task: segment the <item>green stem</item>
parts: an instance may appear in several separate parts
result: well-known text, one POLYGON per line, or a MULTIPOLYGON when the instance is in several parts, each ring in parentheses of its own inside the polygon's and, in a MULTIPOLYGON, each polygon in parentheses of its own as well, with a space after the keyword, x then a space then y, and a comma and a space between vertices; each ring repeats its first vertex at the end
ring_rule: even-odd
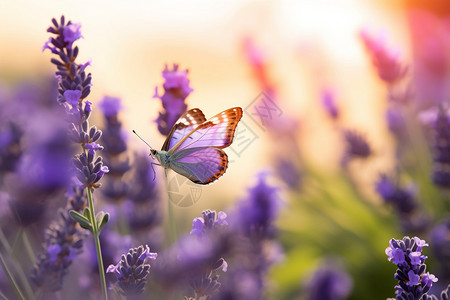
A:
POLYGON ((36 258, 33 251, 25 228, 22 231, 22 240, 26 251, 30 260, 32 265, 34 265, 36 262, 36 258))
POLYGON ((6 237, 0 227, 0 243, 3 247, 6 253, 11 254, 12 250, 10 246, 8 241, 7 241, 6 237))
POLYGON ((10 283, 13 287, 16 294, 19 299, 24 300, 26 300, 25 299, 20 289, 16 283, 9 270, 5 262, 1 253, 0 254, 0 263, 4 271, 4 272, 7 276, 10 283))
POLYGON ((175 220, 174 216, 173 205, 169 192, 169 180, 167 176, 167 169, 165 169, 165 184, 166 190, 168 197, 167 202, 168 200, 168 210, 169 230, 169 240, 171 244, 175 242, 177 238, 176 227, 175 220))
POLYGON ((6 300, 8 300, 8 298, 6 298, 6 297, 0 290, 0 295, 1 299, 6 300))
POLYGON ((90 216, 95 244, 97 256, 99 271, 100 277, 100 281, 102 289, 103 299, 108 300, 105 276, 100 244, 99 235, 100 234, 97 222, 95 215, 94 206, 91 192, 90 187, 87 188, 88 194, 88 199, 90 212, 90 216))
POLYGON ((170 242, 173 243, 175 242, 177 237, 175 221, 173 207, 173 205, 169 198, 168 205, 168 213, 170 232, 170 242))
MULTIPOLYGON (((15 270, 24 289, 27 299, 34 299, 33 292, 27 277, 24 272, 21 266, 16 266, 15 270)), ((0 228, 0 243, 3 247, 5 251, 9 255, 13 254, 13 250, 11 247, 2 230, 0 228)))

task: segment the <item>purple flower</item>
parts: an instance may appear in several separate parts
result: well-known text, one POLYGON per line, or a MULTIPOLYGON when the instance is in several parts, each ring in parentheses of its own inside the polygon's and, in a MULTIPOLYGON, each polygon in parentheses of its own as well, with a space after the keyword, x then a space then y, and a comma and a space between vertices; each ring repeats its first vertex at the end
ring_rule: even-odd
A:
POLYGON ((228 267, 227 261, 220 257, 220 247, 217 247, 218 237, 219 232, 207 231, 202 233, 201 240, 195 236, 187 236, 180 239, 177 245, 178 251, 177 257, 180 263, 185 269, 188 281, 195 293, 197 299, 203 296, 210 296, 217 293, 220 286, 219 280, 218 271, 226 272, 228 267))
POLYGON ((435 260, 439 262, 436 267, 440 268, 435 272, 440 276, 442 282, 450 282, 450 221, 450 217, 447 217, 433 228, 431 234, 431 248, 433 252, 435 260))
MULTIPOLYGON (((160 207, 160 202, 162 198, 159 193, 157 179, 151 165, 151 162, 148 158, 148 153, 134 153, 134 157, 130 175, 131 180, 126 181, 127 187, 126 185, 124 194, 127 198, 126 215, 130 230, 137 233, 141 232, 147 236, 149 232, 153 232, 158 229, 162 218, 160 207), (128 188, 128 186, 132 187, 134 188, 128 188)), ((106 185, 106 191, 108 191, 108 185, 106 185)), ((116 184, 115 187, 120 186, 116 184)))
POLYGON ((417 208, 417 203, 415 200, 416 190, 413 188, 402 188, 395 182, 385 174, 381 174, 379 179, 376 183, 376 190, 378 194, 382 197, 385 202, 391 204, 398 212, 403 214, 410 213, 417 208))
POLYGON ((328 114, 332 119, 337 119, 339 116, 339 111, 336 103, 335 96, 333 91, 328 89, 326 89, 322 91, 321 99, 321 103, 323 107, 328 114))
POLYGON ((279 178, 291 189, 298 189, 301 183, 302 176, 301 171, 297 165, 290 159, 279 158, 276 163, 276 170, 279 178))
POLYGON ((437 119, 434 125, 433 165, 433 169, 432 178, 434 184, 442 188, 450 187, 450 172, 448 166, 450 163, 450 121, 444 109, 440 109, 438 115, 437 119))
POLYGON ((416 274, 415 274, 413 270, 410 270, 408 273, 409 283, 408 281, 407 285, 410 286, 418 285, 420 281, 420 276, 416 274))
MULTIPOLYGON (((37 129, 30 129, 34 134, 29 138, 29 142, 34 142, 33 147, 28 149, 18 167, 18 171, 21 175, 23 180, 27 185, 47 189, 66 188, 73 173, 70 167, 71 151, 70 142, 64 129, 60 127, 42 132, 38 130, 46 130, 36 125, 37 129)), ((62 120, 52 119, 49 116, 48 121, 53 122, 54 125, 58 124, 64 126, 58 122, 62 120)), ((41 120, 30 120, 31 124, 37 123, 41 120)))
POLYGON ((111 117, 117 115, 121 109, 123 109, 120 98, 105 96, 99 104, 99 106, 106 118, 107 117, 111 117))
POLYGON ((351 292, 353 287, 353 283, 352 278, 348 275, 346 271, 331 262, 327 262, 312 274, 310 281, 306 285, 306 292, 307 296, 306 299, 311 300, 340 300, 347 299, 351 292))
POLYGON ((424 240, 419 239, 421 238, 415 237, 414 238, 415 242, 418 248, 418 251, 421 251, 425 246, 429 246, 429 244, 424 240))
POLYGON ((161 134, 168 135, 171 129, 180 116, 187 110, 187 106, 185 100, 193 90, 189 85, 189 79, 187 78, 188 70, 182 71, 178 70, 179 66, 174 63, 173 69, 169 70, 166 64, 162 74, 166 81, 163 85, 165 92, 162 96, 158 96, 158 89, 156 86, 153 98, 158 98, 161 100, 164 111, 160 112, 157 120, 158 128, 161 134))
POLYGON ((192 224, 192 229, 190 232, 190 234, 201 235, 203 232, 204 225, 204 221, 203 218, 199 217, 195 217, 192 224))
POLYGON ((91 74, 86 74, 85 69, 87 64, 78 64, 76 61, 79 51, 78 47, 72 47, 73 42, 81 37, 80 24, 75 24, 70 21, 66 24, 64 16, 62 16, 59 23, 54 19, 52 19, 53 26, 48 28, 47 31, 55 35, 44 45, 44 49, 49 48, 57 58, 52 58, 51 61, 57 68, 56 76, 59 80, 58 97, 58 102, 63 103, 67 102, 72 106, 68 110, 69 113, 77 113, 78 102, 84 99, 90 94, 91 85, 91 74))
POLYGON ((116 265, 111 265, 107 268, 106 273, 111 273, 115 275, 117 280, 116 284, 123 295, 130 296, 138 295, 144 292, 147 279, 150 269, 149 259, 155 260, 157 257, 157 253, 151 253, 150 249, 147 245, 136 248, 131 248, 126 255, 122 255, 120 262, 116 265))
POLYGON ((14 171, 19 164, 23 153, 21 140, 23 135, 23 129, 16 123, 11 121, 3 127, 1 124, 0 127, 0 174, 4 172, 10 172, 14 171))
POLYGON ((394 276, 398 281, 398 286, 396 286, 396 292, 397 296, 402 295, 402 298, 396 298, 399 299, 422 299, 421 297, 427 294, 430 289, 433 282, 437 281, 434 275, 427 273, 425 275, 426 266, 424 263, 427 257, 422 254, 422 247, 428 244, 416 237, 413 238, 405 237, 401 240, 390 239, 389 246, 385 251, 389 258, 388 259, 398 266, 398 268, 394 276))
POLYGON ((413 52, 413 61, 414 65, 412 77, 412 85, 414 88, 415 98, 419 107, 425 108, 446 102, 449 98, 448 81, 448 65, 449 63, 447 38, 448 40, 448 18, 441 18, 426 9, 411 10, 407 15, 413 52))
POLYGON ((207 231, 211 231, 218 230, 223 226, 227 226, 228 222, 226 221, 227 215, 225 212, 221 211, 216 215, 216 211, 206 210, 202 212, 202 217, 194 218, 192 225, 192 229, 190 233, 198 236, 198 237, 202 237, 207 231))
POLYGON ((398 50, 391 48, 387 46, 383 36, 379 34, 379 35, 375 37, 366 30, 362 30, 360 33, 360 36, 366 48, 371 57, 373 64, 377 70, 379 77, 384 81, 390 84, 394 83, 405 77, 407 69, 401 65, 400 61, 400 53, 398 50))
POLYGON ((369 157, 372 153, 371 147, 364 136, 357 132, 353 130, 344 130, 343 135, 344 133, 344 137, 346 144, 346 150, 342 158, 342 164, 345 168, 349 161, 356 158, 360 158, 364 159, 369 157))
POLYGON ((88 154, 84 153, 77 155, 73 158, 73 163, 75 167, 76 175, 77 178, 84 187, 97 188, 101 186, 99 181, 103 176, 104 174, 109 172, 109 169, 103 165, 102 157, 97 157, 94 162, 95 155, 94 151, 90 149, 88 154))
POLYGON ((100 169, 100 170, 97 174, 98 177, 101 178, 102 178, 104 174, 109 172, 109 170, 107 166, 102 166, 100 169))
POLYGON ((386 111, 386 115, 385 116, 388 126, 389 130, 398 138, 403 138, 406 134, 406 126, 404 118, 401 111, 398 107, 392 106, 386 111))
POLYGON ((279 188, 271 186, 267 182, 267 172, 261 172, 258 176, 258 181, 256 185, 249 189, 248 196, 238 202, 236 210, 231 213, 228 221, 232 227, 231 234, 237 250, 234 254, 239 258, 235 265, 230 264, 229 270, 223 280, 224 284, 224 288, 220 290, 217 299, 261 299, 263 296, 267 273, 270 266, 277 262, 282 255, 282 251, 280 245, 275 241, 276 231, 274 224, 281 206, 281 199, 278 194, 279 188))
POLYGON ((95 143, 96 142, 92 142, 90 143, 85 144, 85 148, 89 150, 93 155, 94 151, 102 150, 105 148, 99 144, 95 143))
MULTIPOLYGON (((410 261, 412 266, 419 266, 422 262, 421 252, 411 252, 409 255, 410 261)), ((398 250, 397 248, 396 250, 398 250)), ((403 251, 402 252, 403 254, 403 251)))
POLYGON ((422 278, 422 282, 424 282, 427 287, 431 287, 433 283, 438 281, 438 278, 432 274, 431 274, 428 272, 424 274, 422 278))
POLYGON ((56 47, 53 47, 49 45, 52 43, 52 38, 49 38, 45 43, 43 47, 42 48, 42 52, 46 50, 47 49, 49 49, 52 53, 57 54, 57 50, 56 47))
POLYGON ((81 99, 81 94, 82 94, 80 90, 66 90, 64 93, 64 98, 67 102, 69 104, 73 107, 76 107, 79 103, 80 97, 81 99))
POLYGON ((50 245, 47 249, 47 252, 49 256, 49 262, 54 264, 57 258, 57 257, 61 250, 61 246, 57 244, 52 244, 54 245, 50 245))
POLYGON ((81 31, 81 23, 70 23, 69 25, 65 26, 63 31, 64 41, 71 44, 75 41, 81 38, 82 38, 81 31))
POLYGON ((89 114, 92 110, 92 106, 91 108, 92 105, 92 102, 86 100, 85 103, 85 112, 89 112, 89 114))
POLYGON ((72 209, 78 212, 82 212, 86 204, 86 195, 85 190, 81 187, 76 187, 66 194, 68 204, 65 209, 60 209, 57 215, 57 218, 45 232, 45 238, 43 246, 44 252, 39 255, 36 264, 31 273, 31 278, 33 283, 47 291, 51 292, 61 290, 63 286, 63 280, 69 271, 68 269, 77 255, 80 253, 83 246, 83 240, 85 237, 85 231, 79 227, 78 223, 71 218, 68 212, 72 209))
POLYGON ((241 200, 238 206, 238 216, 237 224, 239 224, 239 229, 243 231, 245 235, 254 236, 252 235, 270 237, 274 232, 274 227, 273 223, 278 215, 278 212, 281 206, 281 200, 278 195, 278 188, 268 185, 266 178, 268 174, 262 171, 258 176, 258 183, 254 187, 250 189, 248 198, 241 200))
POLYGON ((405 262, 405 256, 403 250, 397 248, 392 251, 392 259, 394 264, 401 264, 405 262))

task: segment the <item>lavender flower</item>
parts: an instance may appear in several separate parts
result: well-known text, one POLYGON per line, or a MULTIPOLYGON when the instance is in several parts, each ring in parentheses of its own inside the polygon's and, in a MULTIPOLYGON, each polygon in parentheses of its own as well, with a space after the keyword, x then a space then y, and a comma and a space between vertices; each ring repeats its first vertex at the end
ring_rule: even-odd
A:
POLYGON ((92 103, 84 99, 90 94, 91 80, 91 74, 86 75, 85 69, 88 64, 79 64, 75 62, 79 51, 77 46, 73 47, 73 43, 81 37, 80 26, 69 21, 65 24, 65 18, 62 16, 59 23, 54 19, 52 19, 53 27, 49 27, 47 31, 57 36, 48 41, 43 49, 50 49, 53 54, 57 54, 60 60, 52 58, 51 62, 56 65, 58 70, 56 73, 59 83, 58 90, 58 102, 62 104, 66 109, 71 125, 71 132, 70 136, 73 141, 80 144, 88 153, 85 151, 74 159, 74 164, 77 169, 77 177, 84 186, 92 189, 100 186, 99 181, 103 175, 109 171, 104 165, 100 156, 94 161, 95 155, 95 151, 103 148, 95 144, 101 136, 102 132, 94 126, 90 127, 88 120, 92 110, 92 103))
POLYGON ((59 210, 57 221, 53 222, 45 232, 45 241, 43 245, 44 251, 38 256, 38 260, 32 271, 31 276, 32 281, 46 293, 61 290, 63 286, 63 279, 68 273, 68 269, 78 254, 82 251, 83 241, 85 237, 85 233, 69 215, 69 210, 74 210, 81 213, 86 204, 86 197, 85 190, 80 187, 76 187, 65 195, 68 200, 68 204, 65 210, 59 210))
POLYGON ((415 198, 416 192, 414 188, 410 188, 404 189, 402 188, 385 174, 381 174, 379 179, 376 183, 376 190, 379 195, 388 203, 392 205, 398 212, 402 214, 406 214, 410 213, 416 209, 417 205, 415 198))
MULTIPOLYGON (((61 59, 52 58, 51 62, 57 66, 58 92, 57 101, 65 107, 70 127, 70 139, 82 147, 83 152, 73 157, 73 163, 76 169, 76 177, 81 184, 81 188, 74 180, 75 195, 80 195, 76 206, 72 206, 76 203, 71 200, 72 210, 61 213, 60 227, 51 227, 47 232, 47 242, 45 251, 34 270, 33 275, 34 280, 37 285, 43 285, 42 279, 53 275, 49 272, 56 266, 57 278, 60 283, 55 287, 48 290, 53 291, 60 289, 62 279, 75 255, 81 249, 82 243, 74 237, 78 229, 77 224, 90 229, 94 235, 96 250, 100 252, 99 239, 100 228, 107 222, 109 216, 103 212, 95 215, 90 191, 100 186, 99 181, 109 169, 103 165, 101 156, 95 159, 95 152, 104 148, 96 143, 101 136, 101 132, 94 126, 90 127, 88 121, 92 108, 92 103, 84 99, 90 94, 91 80, 91 74, 86 75, 85 68, 89 65, 75 63, 79 50, 73 43, 81 37, 80 25, 69 22, 65 23, 65 19, 63 15, 59 23, 54 19, 52 19, 53 26, 46 30, 55 35, 44 45, 43 50, 49 49, 61 59), (89 207, 85 216, 82 210, 86 204, 83 194, 83 188, 88 188, 89 207)), ((106 298, 106 285, 103 276, 101 281, 104 297, 106 298)), ((103 274, 102 262, 99 258, 99 268, 103 274)))
MULTIPOLYGON (((160 211, 160 202, 161 198, 158 189, 157 181, 147 153, 135 153, 132 168, 132 173, 131 180, 128 182, 132 189, 128 189, 127 196, 127 200, 124 204, 126 218, 131 230, 137 235, 141 234, 145 236, 141 239, 148 241, 149 237, 148 235, 154 235, 156 230, 160 224, 162 217, 160 211)), ((156 244, 155 237, 151 236, 151 240, 156 244)))
POLYGON ((407 132, 405 121, 404 117, 401 110, 397 107, 396 106, 392 106, 386 111, 385 118, 387 122, 389 130, 395 135, 395 137, 401 140, 404 140, 406 136, 407 132))
POLYGON ((236 222, 239 229, 246 236, 259 239, 271 238, 274 236, 275 232, 274 222, 281 206, 281 200, 277 194, 278 188, 268 185, 266 181, 267 173, 263 172, 258 175, 258 182, 256 186, 250 189, 248 198, 241 201, 238 205, 237 218, 236 222))
POLYGON ((117 280, 116 285, 119 289, 119 292, 127 296, 131 296, 138 295, 144 292, 150 269, 149 259, 157 259, 157 253, 151 253, 150 248, 146 245, 130 249, 126 255, 122 255, 121 260, 117 265, 110 265, 107 269, 106 273, 111 273, 115 275, 117 280))
POLYGON ((398 280, 398 286, 396 286, 396 291, 397 299, 420 299, 423 295, 428 293, 433 283, 439 281, 436 277, 428 272, 425 272, 426 268, 425 261, 428 256, 422 255, 423 246, 424 247, 429 245, 423 240, 420 240, 417 236, 411 239, 408 237, 404 237, 403 240, 399 240, 391 239, 389 243, 390 246, 386 248, 385 252, 388 256, 388 260, 396 264, 398 268, 395 274, 394 278, 398 280))
MULTIPOLYGON (((72 174, 70 166, 70 157, 71 153, 70 144, 64 130, 57 126, 58 122, 52 123, 56 128, 45 128, 45 126, 39 126, 40 120, 30 119, 28 125, 35 128, 27 128, 26 142, 32 144, 34 147, 28 147, 23 150, 20 161, 15 171, 12 175, 11 181, 5 189, 9 191, 13 196, 10 202, 10 206, 14 216, 21 225, 26 226, 41 221, 48 203, 51 201, 52 196, 67 189, 72 174)), ((55 121, 55 119, 47 116, 47 120, 51 121, 55 121)), ((44 111, 39 112, 44 115, 44 111)))
POLYGON ((301 171, 294 162, 290 159, 279 158, 276 162, 275 166, 278 176, 289 188, 294 190, 299 188, 301 186, 302 176, 301 171))
POLYGON ((334 120, 338 119, 339 115, 339 111, 336 102, 335 96, 332 90, 326 89, 322 91, 321 99, 321 103, 323 107, 329 116, 330 117, 334 120))
POLYGON ((376 38, 365 30, 360 32, 360 36, 367 50, 371 57, 373 65, 374 65, 378 73, 378 76, 384 81, 389 84, 395 83, 405 77, 408 68, 403 67, 399 61, 400 53, 399 51, 387 46, 383 36, 379 35, 376 38))
POLYGON ((119 117, 119 113, 122 108, 121 101, 119 98, 105 96, 99 105, 103 113, 106 124, 104 128, 101 141, 105 145, 106 151, 103 152, 104 160, 109 167, 110 175, 105 186, 102 190, 103 194, 107 196, 109 200, 119 201, 126 196, 128 188, 128 183, 122 178, 130 168, 130 165, 128 157, 126 153, 127 149, 126 141, 126 137, 122 129, 122 124, 119 117))
POLYGON ((428 108, 448 101, 449 95, 448 82, 449 70, 448 65, 449 61, 448 52, 448 45, 446 41, 448 37, 448 20, 437 15, 425 9, 411 10, 407 15, 413 52, 413 59, 414 65, 412 77, 412 85, 414 86, 415 98, 419 107, 424 108, 428 108))
POLYGON ((306 299, 313 300, 340 300, 347 299, 351 292, 353 285, 352 278, 341 268, 332 262, 327 262, 313 273, 311 279, 307 283, 305 287, 307 296, 306 299))
POLYGON ((433 252, 435 259, 439 261, 437 273, 442 282, 450 282, 450 217, 448 217, 434 227, 431 233, 431 248, 433 252))
POLYGON ((370 156, 372 153, 371 147, 363 135, 360 134, 353 130, 344 130, 344 136, 346 143, 346 150, 342 158, 342 164, 345 168, 349 161, 355 158, 362 158, 364 159, 370 156))
POLYGON ((258 183, 254 187, 250 189, 248 197, 238 202, 237 210, 231 213, 229 222, 232 227, 234 245, 229 264, 231 270, 222 278, 223 286, 215 299, 261 299, 264 291, 266 274, 270 266, 281 259, 282 255, 282 251, 280 246, 274 239, 276 235, 274 223, 281 205, 281 200, 278 195, 278 188, 267 185, 267 173, 263 172, 258 175, 258 183))
MULTIPOLYGON (((191 270, 189 273, 189 282, 195 293, 196 298, 207 296, 211 296, 217 293, 221 285, 218 280, 220 275, 216 274, 218 270, 227 271, 228 263, 222 258, 217 258, 211 257, 211 263, 208 268, 208 264, 203 268, 196 269, 196 271, 191 270)), ((229 225, 226 220, 227 214, 221 211, 217 215, 215 211, 207 210, 202 212, 202 216, 194 219, 192 225, 191 235, 198 239, 191 242, 190 246, 197 245, 191 248, 196 251, 204 247, 203 245, 214 241, 208 236, 213 235, 217 235, 223 229, 229 225)), ((184 253, 182 258, 186 259, 186 253, 184 253)), ((188 259, 193 258, 190 254, 188 259)))
MULTIPOLYGON (((54 190, 58 188, 66 188, 70 181, 73 172, 71 172, 70 158, 72 154, 72 150, 70 142, 65 131, 60 127, 56 127, 44 132, 36 132, 27 140, 34 145, 31 149, 25 151, 21 162, 17 171, 21 176, 25 184, 29 186, 39 187, 41 189, 45 189, 54 190)), ((57 121, 52 125, 60 125, 57 121)), ((41 127, 40 130, 46 130, 41 127)))
POLYGON ((434 184, 440 187, 445 188, 450 187, 450 170, 448 167, 450 164, 450 123, 449 118, 445 112, 444 109, 440 109, 438 115, 437 119, 434 125, 434 130, 435 132, 433 149, 434 147, 433 164, 433 168, 432 179, 434 184))
POLYGON ((192 229, 190 232, 191 235, 196 235, 200 238, 205 235, 206 232, 210 232, 214 230, 219 230, 220 227, 229 225, 226 220, 227 214, 222 211, 216 214, 216 211, 206 210, 202 212, 202 217, 198 217, 193 219, 192 225, 192 229))
POLYGON ((180 116, 187 110, 187 106, 185 100, 193 90, 189 85, 189 79, 187 78, 188 70, 180 71, 178 65, 174 64, 172 70, 169 70, 166 64, 162 74, 166 82, 163 85, 165 93, 162 96, 158 95, 158 87, 155 87, 155 93, 153 98, 158 98, 161 100, 164 111, 160 112, 157 120, 158 128, 161 134, 168 135, 171 129, 180 116))
POLYGON ((56 65, 58 70, 56 74, 59 80, 59 89, 58 102, 65 104, 66 109, 73 111, 80 110, 81 102, 90 94, 91 80, 91 74, 86 75, 84 70, 87 65, 74 63, 79 53, 78 47, 73 47, 74 42, 81 37, 80 29, 81 25, 72 23, 71 21, 65 22, 64 16, 62 16, 59 23, 54 19, 52 19, 53 27, 49 27, 47 31, 57 36, 50 38, 48 42, 44 45, 43 50, 50 49, 53 54, 57 54, 60 60, 54 58, 50 61, 56 65))
POLYGON ((13 122, 9 122, 0 128, 0 173, 13 172, 16 168, 20 159, 22 154, 21 139, 23 132, 21 128, 17 124, 13 122))
POLYGON ((73 160, 77 172, 76 175, 77 178, 85 188, 97 188, 101 186, 99 182, 105 173, 109 172, 108 166, 103 166, 102 157, 97 157, 94 162, 95 152, 94 148, 90 148, 87 154, 83 153, 76 156, 73 160))
POLYGON ((176 243, 169 249, 161 253, 158 259, 153 266, 154 278, 157 282, 159 286, 163 286, 165 290, 172 291, 176 289, 183 293, 188 293, 187 288, 193 290, 196 299, 215 297, 220 289, 219 274, 221 279, 227 270, 228 264, 224 258, 230 254, 235 244, 234 239, 236 234, 228 230, 227 221, 225 213, 217 214, 215 211, 207 210, 202 213, 202 217, 194 219, 191 234, 180 237, 176 243))

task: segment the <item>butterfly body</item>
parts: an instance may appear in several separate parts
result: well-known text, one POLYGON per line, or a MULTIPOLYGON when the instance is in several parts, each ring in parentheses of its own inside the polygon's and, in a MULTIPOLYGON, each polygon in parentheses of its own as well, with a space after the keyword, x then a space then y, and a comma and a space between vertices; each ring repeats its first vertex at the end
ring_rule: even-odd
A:
POLYGON ((157 159, 161 166, 166 169, 170 169, 186 177, 195 183, 200 184, 208 184, 215 181, 225 173, 228 165, 228 158, 226 154, 222 149, 228 147, 232 143, 236 127, 242 116, 242 110, 239 106, 222 112, 207 121, 200 109, 191 109, 181 116, 170 132, 160 152, 151 148, 151 155, 157 159))

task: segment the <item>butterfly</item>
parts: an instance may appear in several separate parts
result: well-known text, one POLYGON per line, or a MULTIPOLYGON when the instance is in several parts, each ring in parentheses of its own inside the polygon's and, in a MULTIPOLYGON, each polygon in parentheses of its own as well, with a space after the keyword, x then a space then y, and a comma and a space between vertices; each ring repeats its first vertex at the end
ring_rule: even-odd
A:
POLYGON ((150 155, 158 161, 165 170, 166 174, 168 169, 171 169, 177 173, 182 175, 189 179, 194 183, 204 185, 214 182, 224 174, 228 166, 228 158, 226 153, 222 150, 232 144, 236 128, 243 114, 241 107, 235 107, 226 110, 207 120, 201 110, 197 108, 186 111, 178 120, 172 128, 160 151, 155 150, 150 145, 150 155))

